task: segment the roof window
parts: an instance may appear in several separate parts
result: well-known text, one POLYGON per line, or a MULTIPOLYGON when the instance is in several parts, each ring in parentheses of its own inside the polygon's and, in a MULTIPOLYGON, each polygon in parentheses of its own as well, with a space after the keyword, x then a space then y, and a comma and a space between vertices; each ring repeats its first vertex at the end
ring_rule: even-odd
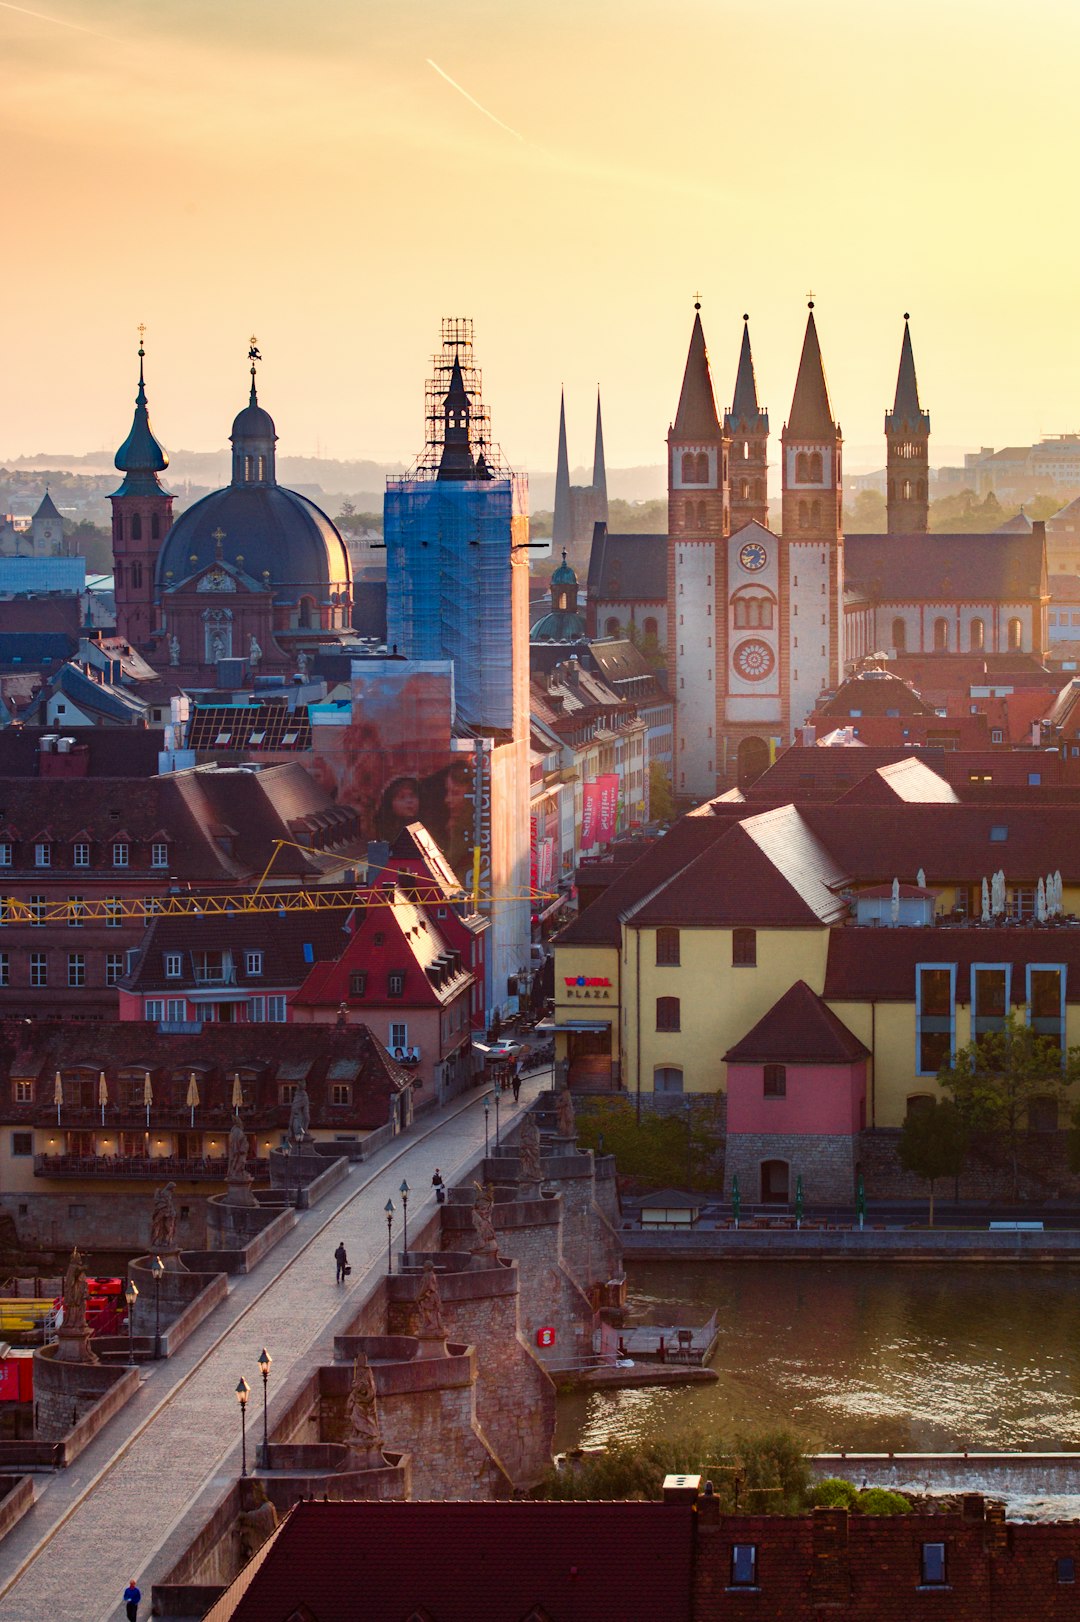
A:
POLYGON ((1008 838, 1008 827, 1005 825, 992 825, 990 831, 990 838, 991 842, 1005 842, 1008 838))

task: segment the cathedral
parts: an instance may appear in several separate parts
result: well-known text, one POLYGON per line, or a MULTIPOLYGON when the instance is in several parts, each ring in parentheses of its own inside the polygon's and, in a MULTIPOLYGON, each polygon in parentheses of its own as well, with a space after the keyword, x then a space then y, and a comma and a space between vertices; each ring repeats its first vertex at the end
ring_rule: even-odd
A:
POLYGON ((811 302, 790 411, 781 433, 781 530, 770 530, 767 482, 769 416, 759 402, 746 316, 731 408, 719 415, 699 307, 695 315, 677 413, 668 433, 667 664, 678 716, 673 784, 677 794, 702 798, 758 775, 850 668, 872 654, 961 653, 1042 657, 1047 645, 1047 587, 1043 525, 1030 534, 952 535, 928 533, 930 419, 920 403, 909 325, 905 320, 894 405, 884 418, 887 453, 887 534, 844 537, 842 521, 842 433, 833 411, 811 302))
POLYGON ((114 458, 124 480, 111 497, 117 632, 153 662, 191 685, 218 686, 224 676, 235 683, 261 673, 305 673, 320 646, 338 644, 349 632, 351 620, 351 570, 345 543, 330 518, 309 499, 278 484, 275 463, 276 431, 273 419, 257 401, 255 351, 252 346, 249 401, 231 425, 232 477, 229 485, 202 498, 173 522, 173 497, 160 482, 169 457, 151 429, 144 375, 144 351, 140 344, 138 385, 132 429, 114 458))

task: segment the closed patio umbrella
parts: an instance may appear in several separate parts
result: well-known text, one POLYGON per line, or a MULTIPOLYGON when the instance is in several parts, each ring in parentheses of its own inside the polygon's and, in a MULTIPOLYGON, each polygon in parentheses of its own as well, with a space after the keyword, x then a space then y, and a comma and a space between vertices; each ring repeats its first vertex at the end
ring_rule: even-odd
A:
POLYGON ((990 890, 987 878, 983 877, 982 884, 981 923, 988 924, 991 918, 990 890))
POLYGON ((866 1201, 863 1177, 860 1173, 857 1184, 856 1211, 860 1231, 863 1230, 866 1211, 866 1201))
POLYGON ((741 1197, 737 1173, 732 1179, 731 1198, 734 1222, 736 1229, 738 1229, 741 1207, 741 1197))
POLYGON ((895 876, 892 885, 892 889, 890 909, 891 924, 895 926, 899 922, 900 904, 899 881, 895 876))
POLYGON ((242 1086, 238 1072, 234 1072, 233 1078, 232 1095, 232 1108, 234 1112, 241 1110, 244 1102, 242 1086))
POLYGON ((153 1102, 152 1084, 150 1071, 146 1070, 144 1077, 143 1096, 143 1100, 146 1112, 146 1125, 149 1129, 150 1121, 150 1109, 153 1102))
POLYGON ((104 1070, 99 1072, 98 1095, 98 1101, 101 1112, 101 1123, 103 1127, 105 1123, 105 1110, 109 1100, 107 1081, 104 1070))
POLYGON ((1047 899, 1045 881, 1041 876, 1038 881, 1036 896, 1036 918, 1041 924, 1047 921, 1047 899))
POLYGON ((190 1124, 193 1128, 194 1120, 194 1112, 200 1101, 199 1091, 195 1072, 190 1072, 186 1098, 186 1103, 190 1110, 190 1124))
POLYGON ((795 1202, 795 1213, 797 1226, 801 1228, 804 1204, 803 1185, 801 1174, 798 1174, 796 1179, 795 1202))
POLYGON ((1063 882, 1060 870, 1055 870, 1054 878, 1055 894, 1055 902, 1056 912, 1059 917, 1063 914, 1063 882))
POLYGON ((58 1069, 55 1074, 54 1085, 54 1101, 57 1111, 57 1124, 60 1125, 60 1114, 63 1096, 61 1073, 58 1069))
POLYGON ((918 887, 924 889, 926 888, 926 876, 924 868, 920 867, 917 873, 916 882, 918 887))

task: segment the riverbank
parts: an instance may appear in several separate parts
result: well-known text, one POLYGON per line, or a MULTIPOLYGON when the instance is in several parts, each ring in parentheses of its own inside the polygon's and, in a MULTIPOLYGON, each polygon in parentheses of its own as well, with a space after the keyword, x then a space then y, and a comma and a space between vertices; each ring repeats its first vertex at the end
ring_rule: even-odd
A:
POLYGON ((996 1230, 969 1228, 876 1227, 823 1229, 705 1228, 666 1230, 623 1228, 619 1235, 627 1262, 664 1262, 741 1261, 874 1262, 880 1260, 941 1263, 1080 1263, 1080 1229, 1026 1230, 996 1230))

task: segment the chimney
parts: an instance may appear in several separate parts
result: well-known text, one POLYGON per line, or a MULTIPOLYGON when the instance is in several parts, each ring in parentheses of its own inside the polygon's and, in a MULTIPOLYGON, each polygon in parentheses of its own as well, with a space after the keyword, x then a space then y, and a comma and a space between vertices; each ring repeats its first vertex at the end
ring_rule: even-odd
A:
POLYGON ((848 1558, 848 1531, 849 1515, 846 1509, 818 1509, 812 1511, 812 1551, 811 1596, 813 1604, 844 1606, 849 1603, 851 1594, 851 1579, 848 1558))
POLYGON ((816 743, 816 726, 810 725, 805 725, 800 729, 801 735, 801 744, 805 747, 813 747, 816 743))
POLYGON ((1045 546, 1046 534, 1046 527, 1045 520, 1032 520, 1032 531, 1033 539, 1045 546))
POLYGON ((664 1477, 662 1493, 664 1503, 695 1503, 698 1499, 701 1482, 700 1474, 670 1474, 664 1477))

